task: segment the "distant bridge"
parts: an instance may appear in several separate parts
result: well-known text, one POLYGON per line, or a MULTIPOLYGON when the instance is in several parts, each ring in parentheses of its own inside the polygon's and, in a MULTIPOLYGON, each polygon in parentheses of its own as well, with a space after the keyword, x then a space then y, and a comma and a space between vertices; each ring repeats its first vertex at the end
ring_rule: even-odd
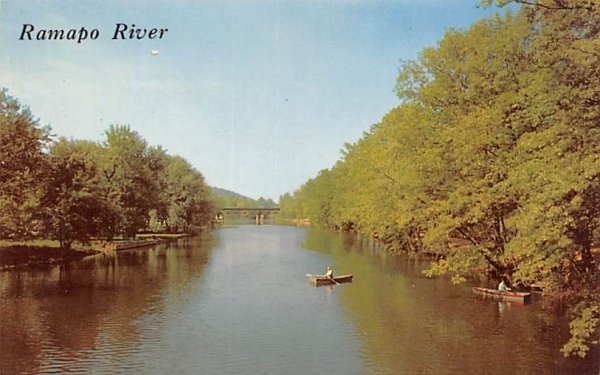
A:
POLYGON ((275 208, 259 207, 255 208, 245 207, 224 207, 217 209, 217 214, 214 221, 218 224, 223 224, 225 218, 225 214, 231 215, 235 215, 246 216, 255 220, 257 224, 262 224, 265 218, 269 218, 278 214, 281 208, 275 208))
POLYGON ((219 208, 218 211, 231 212, 229 213, 256 212, 279 212, 281 208, 263 208, 265 207, 251 208, 244 207, 240 208, 230 207, 227 207, 223 208, 219 208))

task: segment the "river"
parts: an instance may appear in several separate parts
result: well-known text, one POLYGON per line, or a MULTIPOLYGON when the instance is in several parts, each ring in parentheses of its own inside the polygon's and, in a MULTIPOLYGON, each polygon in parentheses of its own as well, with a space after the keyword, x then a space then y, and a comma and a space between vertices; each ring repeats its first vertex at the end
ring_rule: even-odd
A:
POLYGON ((113 256, 99 255, 66 265, 40 270, 0 272, 0 374, 24 373, 165 374, 539 374, 599 374, 600 352, 596 350, 584 360, 563 358, 558 350, 568 337, 566 320, 545 307, 539 295, 528 305, 498 303, 473 297, 469 285, 453 286, 446 278, 428 279, 421 274, 427 263, 388 253, 355 236, 323 230, 278 226, 242 225, 222 228, 201 236, 154 248, 123 251, 113 256), (313 287, 307 280, 305 273, 321 273, 328 264, 338 273, 353 273, 355 282, 337 286, 313 287))

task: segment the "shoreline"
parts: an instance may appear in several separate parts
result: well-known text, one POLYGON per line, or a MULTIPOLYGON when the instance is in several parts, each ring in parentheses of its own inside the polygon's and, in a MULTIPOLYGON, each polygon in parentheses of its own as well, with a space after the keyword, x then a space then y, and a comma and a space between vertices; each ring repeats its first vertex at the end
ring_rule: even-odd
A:
POLYGON ((30 243, 16 242, 13 244, 0 245, 0 272, 5 271, 19 269, 32 269, 53 266, 83 259, 83 258, 103 253, 110 253, 118 251, 150 247, 160 244, 175 241, 184 238, 192 237, 193 235, 189 233, 171 234, 162 234, 145 234, 137 235, 138 239, 125 241, 120 240, 114 241, 102 241, 94 242, 90 245, 82 246, 78 246, 69 250, 64 250, 54 244, 50 241, 44 241, 45 245, 40 245, 33 241, 30 243))
POLYGON ((65 250, 57 247, 45 246, 19 245, 11 245, 13 246, 0 247, 0 271, 20 269, 33 269, 39 267, 45 267, 68 263, 72 261, 80 260, 88 256, 99 254, 101 252, 91 249, 77 249, 65 250))

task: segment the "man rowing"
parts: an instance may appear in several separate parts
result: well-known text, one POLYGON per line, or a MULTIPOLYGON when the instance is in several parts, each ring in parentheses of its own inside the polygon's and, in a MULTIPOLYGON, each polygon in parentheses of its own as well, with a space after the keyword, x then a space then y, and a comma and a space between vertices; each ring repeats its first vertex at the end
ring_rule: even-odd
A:
POLYGON ((329 279, 333 279, 333 269, 329 266, 327 266, 326 273, 325 272, 325 277, 327 277, 329 279))

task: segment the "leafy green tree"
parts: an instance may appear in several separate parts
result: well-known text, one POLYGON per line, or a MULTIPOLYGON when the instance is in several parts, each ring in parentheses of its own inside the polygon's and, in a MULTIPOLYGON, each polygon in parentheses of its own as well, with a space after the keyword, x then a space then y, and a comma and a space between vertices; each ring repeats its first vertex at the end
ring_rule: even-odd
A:
POLYGON ((295 210, 294 201, 294 197, 289 193, 285 193, 279 197, 279 207, 281 211, 281 217, 287 219, 291 219, 299 217, 295 210))
POLYGON ((600 57, 597 46, 600 40, 600 4, 596 1, 546 1, 523 8, 538 32, 532 42, 538 67, 536 79, 529 87, 533 110, 525 119, 526 123, 533 125, 535 130, 530 132, 519 145, 520 155, 519 162, 530 167, 529 179, 534 187, 527 195, 531 215, 527 218, 521 214, 517 217, 524 235, 519 243, 527 247, 535 246, 537 250, 538 267, 529 267, 519 271, 521 278, 538 280, 572 305, 571 339, 563 349, 563 353, 584 356, 590 345, 600 342, 600 281, 597 262, 592 252, 593 243, 598 243, 598 195, 600 191, 600 128, 600 110, 598 104, 600 93, 600 57), (532 170, 541 165, 545 174, 532 170))
POLYGON ((324 171, 300 187, 285 204, 285 209, 324 225, 351 228, 366 234, 375 233, 394 248, 402 247, 437 254, 438 260, 432 264, 427 275, 450 274, 457 283, 476 272, 524 286, 535 284, 543 285, 547 293, 572 305, 571 338, 562 352, 583 356, 599 339, 600 283, 594 243, 598 243, 600 195, 600 108, 600 56, 597 52, 600 28, 600 7, 593 1, 581 3, 549 0, 522 7, 517 14, 496 15, 478 22, 466 31, 449 30, 436 48, 425 48, 418 60, 404 63, 398 76, 397 89, 402 102, 357 142, 347 146, 340 161, 329 171, 324 171))
POLYGON ((20 239, 31 237, 37 228, 35 217, 41 195, 41 182, 46 178, 46 159, 44 150, 50 141, 49 127, 40 127, 37 120, 33 118, 28 108, 24 107, 14 98, 8 95, 6 89, 1 89, 0 95, 0 238, 20 239))
POLYGON ((212 200, 214 201, 214 205, 219 208, 272 208, 277 207, 277 204, 271 199, 261 197, 256 200, 236 193, 221 189, 216 188, 212 188, 212 200))
POLYGON ((45 236, 58 240, 62 248, 69 249, 74 241, 85 243, 93 236, 101 235, 114 219, 116 213, 111 205, 102 199, 102 193, 98 171, 98 156, 101 152, 101 148, 98 144, 87 141, 75 141, 62 138, 53 144, 49 154, 48 177, 44 185, 44 193, 40 207, 45 236))
POLYGON ((273 200, 269 198, 259 197, 256 201, 254 209, 255 208, 273 208, 277 207, 277 205, 273 200))
POLYGON ((196 170, 184 159, 178 156, 169 156, 166 158, 165 177, 167 193, 169 198, 168 205, 168 214, 164 221, 167 230, 173 232, 186 231, 193 225, 202 225, 207 223, 210 219, 212 210, 212 206, 209 202, 208 189, 205 183, 202 174, 196 170))
POLYGON ((168 187, 166 166, 169 156, 166 151, 160 146, 150 146, 148 149, 148 156, 150 167, 150 172, 153 176, 156 187, 156 196, 153 197, 153 203, 148 213, 148 223, 146 229, 156 232, 165 230, 165 226, 169 216, 170 192, 168 187))
POLYGON ((438 48, 425 49, 419 62, 405 65, 399 77, 398 86, 399 95, 406 100, 423 106, 430 114, 430 121, 435 130, 424 154, 435 161, 427 168, 429 176, 423 190, 427 192, 428 208, 425 220, 432 224, 424 234, 425 246, 446 256, 432 270, 433 274, 452 270, 457 282, 475 268, 497 277, 511 278, 517 267, 515 258, 506 255, 506 245, 514 236, 515 228, 507 225, 507 219, 517 209, 516 192, 513 185, 505 183, 516 142, 523 130, 509 118, 520 109, 523 84, 516 75, 526 75, 531 68, 528 62, 531 51, 527 43, 531 30, 526 17, 508 15, 504 18, 497 16, 479 22, 465 32, 451 31, 447 33, 438 48), (452 246, 449 237, 459 240, 463 247, 452 246))
POLYGON ((146 141, 136 132, 131 130, 129 126, 113 125, 106 131, 106 139, 103 144, 103 150, 101 162, 101 184, 104 188, 103 198, 113 206, 119 208, 119 214, 118 221, 114 223, 115 234, 121 232, 127 237, 133 237, 139 231, 147 226, 149 218, 149 212, 155 205, 160 186, 154 169, 159 168, 150 157, 146 141))

